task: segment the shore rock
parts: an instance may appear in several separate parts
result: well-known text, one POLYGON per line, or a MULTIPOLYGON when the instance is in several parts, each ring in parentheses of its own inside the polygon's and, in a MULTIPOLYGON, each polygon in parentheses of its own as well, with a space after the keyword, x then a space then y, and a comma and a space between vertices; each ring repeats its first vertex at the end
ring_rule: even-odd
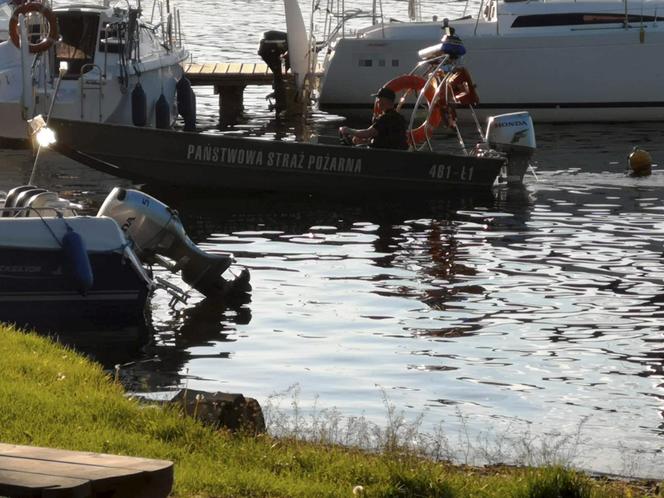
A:
POLYGON ((217 392, 213 393, 188 389, 182 389, 170 400, 170 404, 180 405, 188 416, 194 416, 203 423, 218 429, 224 428, 234 432, 243 431, 253 435, 264 433, 266 429, 263 413, 260 405, 255 399, 246 397, 241 394, 217 392))

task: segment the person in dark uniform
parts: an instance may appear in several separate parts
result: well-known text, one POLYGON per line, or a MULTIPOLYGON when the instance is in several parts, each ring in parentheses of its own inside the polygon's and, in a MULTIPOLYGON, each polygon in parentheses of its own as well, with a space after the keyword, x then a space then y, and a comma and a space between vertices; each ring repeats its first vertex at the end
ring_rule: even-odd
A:
POLYGON ((377 101, 380 114, 368 129, 355 129, 344 126, 340 127, 339 131, 342 136, 351 137, 354 144, 358 144, 369 143, 369 147, 376 148, 397 149, 404 150, 408 150, 407 135, 407 124, 406 120, 395 108, 395 104, 396 96, 394 91, 387 87, 383 87, 374 95, 377 101))

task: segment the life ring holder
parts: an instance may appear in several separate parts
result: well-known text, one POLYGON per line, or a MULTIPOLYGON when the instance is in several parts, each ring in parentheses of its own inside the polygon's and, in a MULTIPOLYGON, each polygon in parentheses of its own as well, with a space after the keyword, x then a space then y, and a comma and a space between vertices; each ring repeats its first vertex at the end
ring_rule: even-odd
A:
POLYGON ((9 21, 9 32, 11 40, 16 47, 20 49, 20 41, 18 25, 19 15, 23 14, 25 16, 33 12, 41 14, 46 20, 48 24, 48 35, 38 43, 34 44, 29 43, 29 52, 33 54, 40 53, 47 50, 58 40, 59 36, 56 17, 52 10, 44 4, 36 2, 29 2, 20 5, 14 10, 9 21))
POLYGON ((455 107, 457 103, 453 89, 449 82, 451 75, 446 73, 441 83, 436 90, 433 101, 433 107, 439 110, 440 116, 440 120, 447 128, 456 128, 456 111, 455 107))
POLYGON ((479 103, 479 97, 475 89, 475 86, 466 67, 456 67, 453 72, 445 74, 436 92, 434 99, 434 103, 440 110, 443 124, 449 128, 457 128, 457 120, 456 106, 460 105, 471 107, 479 103))
POLYGON ((447 80, 447 83, 450 87, 455 103, 466 106, 473 106, 479 104, 479 98, 475 88, 475 86, 469 73, 465 67, 457 67, 447 80))
MULTIPOLYGON (((409 145, 418 145, 428 141, 433 134, 434 129, 440 125, 442 118, 440 107, 433 104, 436 98, 437 88, 426 79, 416 75, 409 74, 396 77, 388 82, 383 86, 392 90, 396 93, 405 91, 407 93, 401 98, 402 102, 404 98, 410 91, 422 92, 428 103, 428 111, 426 120, 418 127, 407 131, 409 145)), ((374 116, 379 115, 378 103, 374 103, 374 116)))

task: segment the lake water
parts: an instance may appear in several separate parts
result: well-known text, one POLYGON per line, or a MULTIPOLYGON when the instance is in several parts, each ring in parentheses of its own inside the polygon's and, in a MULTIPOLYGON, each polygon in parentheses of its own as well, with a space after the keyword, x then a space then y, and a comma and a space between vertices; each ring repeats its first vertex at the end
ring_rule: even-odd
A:
MULTIPOLYGON (((517 439, 543 454, 568 451, 577 465, 593 470, 662 478, 664 431, 664 170, 656 165, 651 177, 633 178, 625 175, 628 154, 637 143, 649 151, 657 164, 664 159, 663 124, 537 125, 536 177, 529 175, 524 189, 499 189, 493 194, 423 200, 408 198, 331 200, 284 197, 206 197, 154 191, 160 198, 178 209, 189 235, 207 251, 231 251, 252 273, 253 290, 250 304, 227 310, 194 294, 187 305, 168 306, 168 296, 160 292, 152 299, 151 343, 139 349, 118 350, 103 343, 89 352, 107 364, 135 362, 123 368, 135 388, 156 392, 176 387, 241 392, 265 404, 277 393, 287 392, 285 410, 294 391, 301 410, 335 409, 344 417, 363 417, 382 426, 387 424, 386 400, 428 434, 440 426, 462 457, 469 445, 498 457, 517 439)), ((181 2, 189 46, 196 61, 258 61, 256 50, 263 30, 285 28, 280 1, 181 2)), ((38 167, 38 183, 73 197, 93 211, 113 185, 123 183, 47 152, 38 167)), ((247 88, 245 119, 230 132, 292 138, 293 124, 274 122, 264 99, 269 87, 247 88)), ((0 191, 28 179, 33 160, 25 151, 1 151, 0 191)), ((198 88, 199 123, 216 133, 217 96, 198 88)), ((333 135, 340 119, 317 112, 308 122, 315 134, 333 135)), ((405 2, 385 0, 386 14, 404 19, 405 2)))

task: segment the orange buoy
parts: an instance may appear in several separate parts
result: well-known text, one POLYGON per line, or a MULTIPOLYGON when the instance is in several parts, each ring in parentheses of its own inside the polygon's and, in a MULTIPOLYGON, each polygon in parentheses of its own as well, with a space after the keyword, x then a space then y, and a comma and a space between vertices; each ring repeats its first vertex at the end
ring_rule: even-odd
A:
POLYGON ((635 146, 628 159, 630 169, 633 175, 638 176, 646 176, 651 174, 652 168, 652 157, 648 152, 636 146, 635 146))

